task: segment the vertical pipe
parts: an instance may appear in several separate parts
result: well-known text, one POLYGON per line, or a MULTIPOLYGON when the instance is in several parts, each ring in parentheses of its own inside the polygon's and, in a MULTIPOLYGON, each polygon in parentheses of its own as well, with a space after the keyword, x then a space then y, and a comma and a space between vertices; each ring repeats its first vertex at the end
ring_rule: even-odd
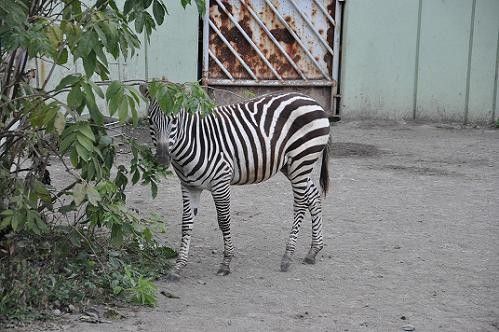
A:
POLYGON ((203 48, 202 52, 203 56, 202 57, 203 61, 202 72, 202 84, 207 86, 209 67, 209 10, 210 0, 205 0, 205 13, 203 19, 203 48))
POLYGON ((413 115, 412 113, 413 120, 416 120, 418 87, 419 81, 419 65, 420 45, 421 25, 422 17, 421 19, 422 13, 422 0, 419 0, 418 9, 417 27, 416 44, 415 65, 414 70, 413 103, 413 115))
POLYGON ((492 110, 492 122, 495 122, 497 113, 496 114, 498 87, 499 66, 499 29, 498 32, 497 42, 496 59, 495 74, 493 88, 492 110))
POLYGON ((469 104, 470 84, 471 64, 472 60, 473 40, 474 32, 475 10, 476 4, 476 0, 473 0, 472 5, 471 19, 470 26, 470 35, 469 40, 468 59, 467 67, 466 82, 465 103, 464 114, 464 124, 468 123, 469 104))
POLYGON ((37 58, 35 58, 35 64, 36 76, 35 74, 36 80, 36 86, 39 90, 40 86, 40 78, 39 65, 39 61, 41 61, 41 59, 37 58))
POLYGON ((145 56, 144 63, 144 72, 145 80, 148 81, 149 79, 148 68, 149 64, 148 59, 148 43, 145 32, 144 34, 144 58, 145 56))
POLYGON ((338 100, 336 96, 337 96, 338 90, 339 66, 340 46, 341 48, 340 42, 342 22, 342 13, 341 9, 343 2, 338 0, 334 0, 335 2, 335 17, 334 15, 335 22, 334 31, 333 50, 334 50, 332 62, 332 74, 333 84, 331 90, 331 106, 333 115, 338 115, 337 108, 338 110, 337 104, 338 100))

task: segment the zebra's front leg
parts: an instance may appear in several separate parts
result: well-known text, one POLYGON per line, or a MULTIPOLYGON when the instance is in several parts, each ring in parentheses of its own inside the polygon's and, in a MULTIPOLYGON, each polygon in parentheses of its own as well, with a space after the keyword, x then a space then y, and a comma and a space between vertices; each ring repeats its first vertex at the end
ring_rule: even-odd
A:
POLYGON ((224 244, 224 256, 216 275, 224 276, 230 274, 230 263, 232 259, 234 250, 231 238, 230 229, 230 223, 231 219, 230 214, 230 183, 226 182, 217 186, 212 189, 212 194, 216 208, 219 227, 222 232, 224 244))
POLYGON ((183 210, 182 219, 182 228, 181 232, 182 234, 181 243, 175 266, 172 269, 167 275, 167 280, 176 281, 180 278, 180 269, 184 267, 187 262, 192 230, 193 226, 194 218, 197 215, 202 189, 190 187, 182 185, 183 210))

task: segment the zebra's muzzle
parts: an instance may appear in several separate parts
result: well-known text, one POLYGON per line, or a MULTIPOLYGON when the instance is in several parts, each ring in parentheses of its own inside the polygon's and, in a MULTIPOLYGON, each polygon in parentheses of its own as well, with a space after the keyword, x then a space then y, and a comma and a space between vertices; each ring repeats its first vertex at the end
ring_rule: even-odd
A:
POLYGON ((157 162, 167 167, 170 165, 171 159, 170 155, 167 149, 165 148, 158 147, 156 151, 156 153, 155 158, 157 162))

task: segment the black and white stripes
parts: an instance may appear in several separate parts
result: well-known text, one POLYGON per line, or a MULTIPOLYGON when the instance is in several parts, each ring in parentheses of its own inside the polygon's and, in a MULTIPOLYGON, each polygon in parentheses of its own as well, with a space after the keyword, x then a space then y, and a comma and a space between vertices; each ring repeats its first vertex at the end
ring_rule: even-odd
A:
MULTIPOLYGON (((158 160, 165 164, 171 163, 181 181, 183 198, 182 240, 176 265, 168 277, 174 279, 178 278, 178 270, 186 265, 194 217, 197 213, 200 194, 205 189, 211 191, 216 207, 219 226, 222 232, 224 241, 224 256, 218 274, 223 275, 230 273, 229 266, 233 253, 230 229, 230 185, 258 183, 266 180, 280 171, 291 181, 294 198, 294 221, 281 265, 281 270, 286 271, 291 261, 299 229, 306 210, 310 211, 312 218, 312 240, 311 249, 305 259, 306 263, 314 263, 316 254, 323 248, 321 200, 319 192, 311 180, 311 175, 314 165, 322 154, 320 182, 323 192, 326 193, 329 181, 327 164, 328 160, 329 123, 326 113, 318 103, 309 97, 296 93, 281 93, 268 95, 238 104, 217 107, 212 113, 203 116, 199 113, 192 114, 182 111, 174 116, 166 116, 155 102, 151 101, 148 112, 153 140, 156 146, 158 160)), ((141 87, 142 93, 148 97, 147 88, 141 87)))

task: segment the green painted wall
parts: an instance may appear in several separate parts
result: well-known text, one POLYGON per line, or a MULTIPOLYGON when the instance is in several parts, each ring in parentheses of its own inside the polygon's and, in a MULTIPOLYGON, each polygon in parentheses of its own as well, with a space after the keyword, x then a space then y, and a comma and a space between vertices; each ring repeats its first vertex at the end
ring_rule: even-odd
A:
POLYGON ((494 81, 497 68, 497 52, 499 24, 499 0, 401 0, 370 1, 366 0, 349 0, 344 2, 341 91, 342 96, 341 109, 343 118, 379 118, 402 119, 417 119, 464 122, 466 118, 472 122, 491 122, 493 117, 494 81), (417 51, 419 45, 419 57, 417 51))
POLYGON ((417 96, 416 118, 446 120, 464 122, 464 115, 466 84, 472 1, 468 0, 455 0, 449 1, 431 0, 422 2, 421 21, 421 31, 419 73, 417 96))
POLYGON ((150 44, 147 49, 148 57, 148 79, 159 78, 164 75, 171 81, 178 82, 197 81, 198 47, 198 12, 195 4, 186 7, 184 11, 180 4, 180 0, 166 1, 170 15, 165 17, 165 23, 156 31, 152 34, 150 44))
MULTIPOLYGON (((184 10, 179 0, 165 1, 170 15, 165 17, 165 21, 151 36, 150 44, 146 45, 143 38, 141 47, 134 56, 126 60, 122 59, 114 60, 110 54, 108 58, 110 71, 110 79, 115 80, 144 79, 162 78, 164 76, 168 79, 175 82, 197 81, 198 45, 198 12, 195 4, 188 6, 184 10)), ((73 65, 70 61, 66 67, 57 67, 52 76, 54 85, 63 77, 74 72, 84 72, 80 61, 73 65)), ((44 80, 50 69, 51 65, 39 60, 37 65, 34 60, 30 67, 34 68, 38 65, 40 80, 44 80)), ((98 104, 102 110, 106 110, 107 106, 104 101, 99 99, 98 104)), ((145 109, 140 109, 141 113, 145 115, 145 109)), ((96 74, 94 80, 101 80, 96 74)), ((61 94, 62 99, 67 98, 61 94)))
POLYGON ((113 79, 149 79, 165 77, 174 82, 180 82, 193 81, 197 80, 198 44, 198 11, 194 4, 186 7, 184 11, 179 0, 165 1, 169 14, 165 18, 165 22, 152 33, 149 44, 141 37, 142 47, 133 57, 125 62, 122 60, 113 66, 113 79))
POLYGON ((411 0, 384 0, 382 7, 379 1, 371 1, 351 0, 345 2, 343 29, 343 50, 341 79, 342 109, 342 117, 385 117, 394 118, 412 116, 412 107, 411 103, 413 92, 414 71, 417 25, 417 18, 418 2, 411 0))
MULTIPOLYGON (((476 4, 473 40, 473 52, 471 60, 469 109, 469 118, 483 122, 490 121, 493 116, 493 96, 499 92, 494 87, 495 71, 498 54, 499 24, 499 0, 477 0, 476 4)), ((495 116, 499 115, 496 108, 495 116)))

